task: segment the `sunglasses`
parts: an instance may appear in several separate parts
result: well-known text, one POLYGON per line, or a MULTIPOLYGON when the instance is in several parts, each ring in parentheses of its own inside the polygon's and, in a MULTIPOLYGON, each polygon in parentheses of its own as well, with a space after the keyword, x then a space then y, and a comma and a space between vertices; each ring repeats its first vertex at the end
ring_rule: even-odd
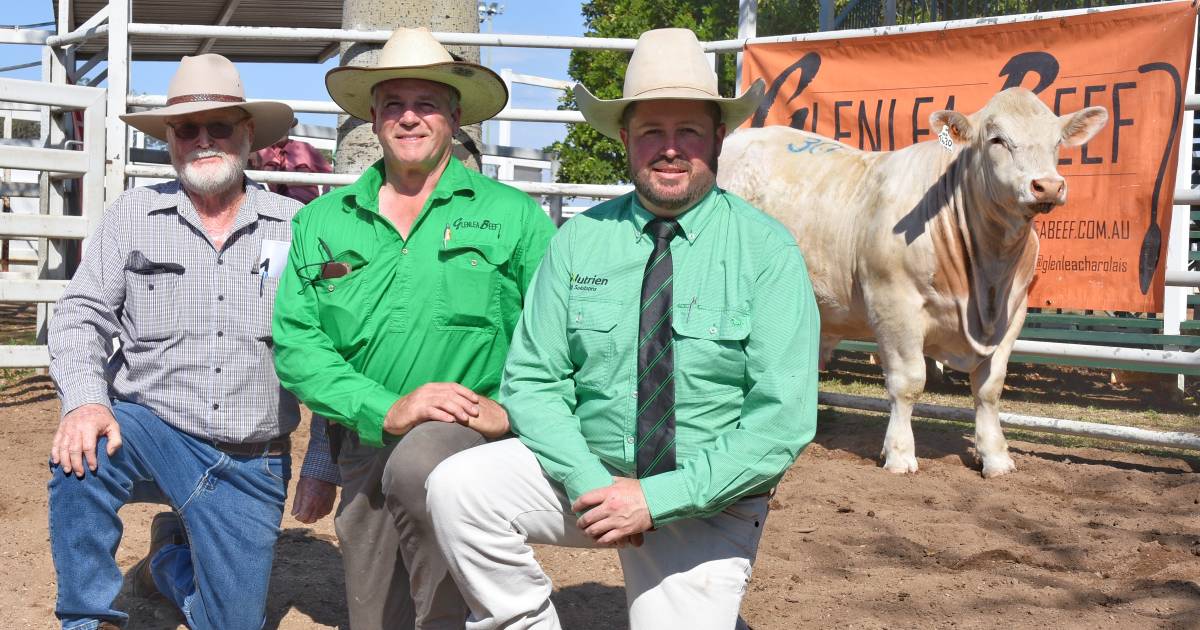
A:
POLYGON ((223 140, 231 137, 236 126, 248 119, 248 117, 232 122, 212 122, 200 124, 190 122, 173 124, 167 124, 172 130, 175 137, 180 140, 187 141, 196 139, 199 135, 201 127, 205 129, 208 137, 218 140, 223 140))

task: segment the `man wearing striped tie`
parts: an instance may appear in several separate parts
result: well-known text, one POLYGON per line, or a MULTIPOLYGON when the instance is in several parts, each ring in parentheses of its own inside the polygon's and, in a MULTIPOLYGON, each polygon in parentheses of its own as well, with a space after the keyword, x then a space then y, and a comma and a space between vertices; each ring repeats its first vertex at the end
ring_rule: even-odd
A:
POLYGON ((815 432, 818 315, 804 262, 788 230, 744 201, 714 186, 717 157, 727 128, 741 124, 757 106, 764 90, 760 81, 736 100, 719 97, 715 76, 694 34, 682 28, 645 32, 631 57, 622 99, 600 101, 579 85, 575 95, 587 122, 625 145, 635 192, 602 204, 568 222, 555 236, 534 280, 507 359, 500 395, 518 438, 477 447, 445 460, 428 479, 427 492, 438 543, 471 610, 468 628, 560 627, 550 596, 552 588, 528 544, 617 547, 624 572, 631 628, 727 629, 744 625, 738 614, 768 510, 768 495, 815 432))

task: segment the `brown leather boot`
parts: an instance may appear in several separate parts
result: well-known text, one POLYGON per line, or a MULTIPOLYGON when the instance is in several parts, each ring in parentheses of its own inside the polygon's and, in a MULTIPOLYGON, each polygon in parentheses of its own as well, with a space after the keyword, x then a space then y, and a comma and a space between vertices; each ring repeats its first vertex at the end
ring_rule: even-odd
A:
POLYGON ((151 575, 151 561, 160 549, 169 544, 187 544, 186 533, 181 520, 178 515, 172 511, 156 514, 153 519, 151 529, 151 540, 148 554, 129 570, 130 586, 130 593, 136 597, 147 598, 161 595, 151 575))

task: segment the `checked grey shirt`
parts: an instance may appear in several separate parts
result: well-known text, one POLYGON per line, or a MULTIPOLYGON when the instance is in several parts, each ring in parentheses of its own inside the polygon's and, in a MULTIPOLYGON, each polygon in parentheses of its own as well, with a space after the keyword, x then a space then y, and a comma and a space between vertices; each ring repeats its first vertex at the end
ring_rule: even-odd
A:
POLYGON ((111 397, 146 406, 173 427, 202 439, 227 442, 256 442, 288 434, 298 425, 298 401, 280 385, 273 367, 271 321, 278 277, 262 277, 260 255, 263 239, 291 242, 291 220, 301 203, 261 189, 247 179, 246 194, 223 250, 215 250, 190 199, 175 181, 125 191, 105 212, 76 273, 56 307, 49 329, 50 372, 59 390, 63 414, 89 402, 108 405, 111 397), (113 354, 113 337, 119 338, 120 348, 113 354))

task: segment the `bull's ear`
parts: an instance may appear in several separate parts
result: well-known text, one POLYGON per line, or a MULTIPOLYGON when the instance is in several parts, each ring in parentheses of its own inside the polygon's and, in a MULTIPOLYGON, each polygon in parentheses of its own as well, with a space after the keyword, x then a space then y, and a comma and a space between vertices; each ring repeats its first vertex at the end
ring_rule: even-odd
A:
POLYGON ((1063 145, 1071 147, 1081 145, 1087 142, 1107 124, 1109 116, 1105 107, 1093 106, 1082 109, 1072 114, 1061 115, 1059 119, 1062 132, 1063 145))
POLYGON ((930 127, 934 134, 940 133, 943 126, 947 127, 948 132, 952 140, 957 144, 969 144, 974 134, 973 127, 967 118, 960 113, 950 110, 940 110, 930 114, 930 127))

